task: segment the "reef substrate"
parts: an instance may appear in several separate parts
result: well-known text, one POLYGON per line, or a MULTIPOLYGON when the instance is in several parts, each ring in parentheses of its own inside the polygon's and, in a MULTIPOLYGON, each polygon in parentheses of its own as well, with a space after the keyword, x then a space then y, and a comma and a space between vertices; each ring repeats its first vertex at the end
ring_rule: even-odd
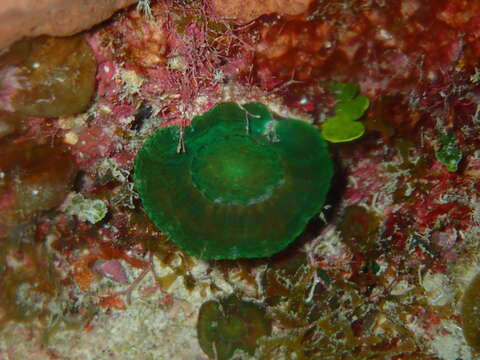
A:
MULTIPOLYGON (((207 1, 144 1, 83 34, 96 62, 96 93, 87 107, 64 115, 23 113, 14 101, 30 81, 21 75, 19 62, 3 63, 0 72, 0 277, 0 355, 5 358, 58 359, 137 359, 141 358, 206 359, 197 341, 197 317, 202 303, 216 304, 213 312, 232 295, 257 309, 259 324, 272 324, 255 345, 238 346, 236 355, 258 359, 396 359, 461 360, 480 359, 475 341, 480 330, 465 318, 478 316, 470 287, 464 304, 461 298, 479 270, 480 202, 480 88, 480 4, 459 0, 352 1, 317 0, 303 13, 268 14, 247 23, 219 17, 207 1), (336 177, 324 210, 289 249, 269 259, 203 262, 180 251, 147 219, 134 190, 131 175, 133 160, 143 143, 157 128, 169 125, 188 126, 189 120, 223 102, 261 102, 281 116, 303 119, 317 126, 334 113, 335 98, 328 90, 331 81, 356 83, 372 103, 363 120, 366 135, 353 142, 329 145, 336 163, 336 177), (459 161, 456 168, 443 165, 448 144, 459 161)), ((227 339, 234 345, 244 320, 234 316, 222 322, 233 328, 227 339)), ((200 333, 201 338, 211 342, 215 335, 200 333)), ((40 69, 33 60, 31 72, 40 69)))

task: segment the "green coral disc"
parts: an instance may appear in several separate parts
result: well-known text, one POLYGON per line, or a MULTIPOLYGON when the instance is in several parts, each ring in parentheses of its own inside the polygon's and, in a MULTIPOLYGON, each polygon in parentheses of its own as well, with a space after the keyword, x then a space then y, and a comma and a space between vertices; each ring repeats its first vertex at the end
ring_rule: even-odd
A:
POLYGON ((270 197, 274 189, 281 184, 284 178, 283 168, 278 152, 264 144, 257 144, 248 136, 234 136, 220 139, 204 146, 193 157, 191 171, 193 183, 202 194, 210 200, 218 203, 234 205, 245 205, 254 204, 270 197))
POLYGON ((186 151, 178 154, 177 149, 180 140, 180 127, 174 126, 160 129, 147 140, 137 156, 135 163, 134 180, 145 210, 157 227, 170 236, 175 243, 191 255, 207 259, 228 259, 262 257, 281 251, 301 233, 311 217, 320 211, 328 191, 334 168, 325 142, 313 125, 294 119, 274 118, 264 105, 256 103, 247 104, 241 107, 235 103, 223 103, 204 114, 193 119, 190 127, 185 128, 183 139, 186 151))

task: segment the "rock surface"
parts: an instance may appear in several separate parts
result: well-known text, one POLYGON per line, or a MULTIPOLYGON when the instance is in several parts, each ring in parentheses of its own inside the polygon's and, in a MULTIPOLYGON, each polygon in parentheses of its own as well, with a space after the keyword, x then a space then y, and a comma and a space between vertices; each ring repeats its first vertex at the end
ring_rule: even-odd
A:
MULTIPOLYGON (((0 11, 0 50, 25 37, 33 37, 41 35, 64 36, 72 35, 89 28, 105 20, 118 10, 133 4, 138 0, 106 0, 102 1, 92 0, 71 1, 67 0, 2 0, 0 11)), ((212 0, 213 9, 220 16, 241 23, 247 23, 263 15, 274 13, 285 15, 299 15, 307 10, 313 0, 268 0, 260 2, 253 0, 240 1, 236 0, 212 0)))
POLYGON ((0 9, 0 49, 8 47, 12 43, 25 37, 31 37, 44 34, 58 36, 68 36, 89 28, 101 22, 109 17, 115 12, 120 9, 136 2, 136 0, 106 0, 102 1, 92 0, 70 1, 72 0, 3 0, 0 9))
POLYGON ((213 8, 218 15, 225 18, 234 20, 240 23, 247 23, 261 16, 273 13, 277 13, 281 15, 298 15, 308 10, 309 7, 313 0, 264 0, 266 1, 248 0, 241 1, 235 0, 212 0, 212 4, 213 8))

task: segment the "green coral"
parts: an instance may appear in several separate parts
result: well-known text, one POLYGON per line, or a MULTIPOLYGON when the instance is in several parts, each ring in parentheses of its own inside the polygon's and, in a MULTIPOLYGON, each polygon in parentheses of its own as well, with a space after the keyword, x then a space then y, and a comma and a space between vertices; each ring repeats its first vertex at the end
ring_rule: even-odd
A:
POLYGON ((462 159, 463 155, 461 151, 457 145, 457 140, 454 135, 449 134, 444 136, 440 139, 441 147, 436 151, 435 155, 436 159, 442 163, 446 167, 448 171, 453 172, 458 171, 458 165, 462 159))
POLYGON ((241 106, 235 103, 223 103, 204 114, 193 119, 190 127, 185 128, 183 132, 176 126, 160 129, 148 139, 138 154, 135 163, 134 180, 145 210, 154 223, 179 246, 191 255, 208 259, 227 259, 261 257, 268 256, 283 249, 301 233, 311 217, 320 211, 328 191, 333 171, 333 165, 325 142, 313 125, 298 120, 274 117, 263 104, 251 103, 241 106), (178 144, 184 144, 186 151, 177 152, 178 144))
POLYGON ((201 306, 199 313, 197 325, 197 332, 199 343, 202 349, 210 358, 220 360, 226 360, 231 359, 234 353, 238 349, 253 355, 257 346, 257 340, 262 337, 270 335, 272 329, 270 321, 266 317, 265 310, 255 303, 242 300, 233 295, 219 301, 208 301, 201 306))
POLYGON ((337 103, 335 107, 336 115, 329 118, 322 124, 322 134, 325 139, 331 142, 346 142, 354 140, 362 136, 365 131, 365 126, 356 120, 361 118, 370 105, 370 101, 367 96, 358 95, 359 87, 357 84, 333 82, 330 89, 337 99, 337 103))
POLYGON ((77 193, 72 197, 71 202, 67 208, 67 212, 72 215, 76 215, 80 221, 87 221, 94 224, 102 220, 106 215, 108 211, 107 206, 105 202, 99 199, 87 199, 82 195, 77 193))

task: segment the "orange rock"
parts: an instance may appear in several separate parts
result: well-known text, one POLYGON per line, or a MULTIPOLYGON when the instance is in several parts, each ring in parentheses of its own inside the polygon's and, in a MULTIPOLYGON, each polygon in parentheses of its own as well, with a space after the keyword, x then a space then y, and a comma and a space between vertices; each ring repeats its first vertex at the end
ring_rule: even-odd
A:
POLYGON ((62 0, 2 0, 0 10, 0 49, 4 48, 16 41, 24 37, 32 37, 44 34, 56 36, 65 36, 74 34, 91 27, 110 17, 115 12, 120 9, 136 2, 136 0, 123 0, 109 1, 87 0, 80 1, 62 0))
POLYGON ((308 10, 309 7, 313 0, 266 0, 262 1, 252 0, 212 0, 212 4, 213 8, 218 15, 225 18, 234 20, 240 23, 247 23, 263 15, 274 13, 277 13, 281 15, 299 15, 308 10))

